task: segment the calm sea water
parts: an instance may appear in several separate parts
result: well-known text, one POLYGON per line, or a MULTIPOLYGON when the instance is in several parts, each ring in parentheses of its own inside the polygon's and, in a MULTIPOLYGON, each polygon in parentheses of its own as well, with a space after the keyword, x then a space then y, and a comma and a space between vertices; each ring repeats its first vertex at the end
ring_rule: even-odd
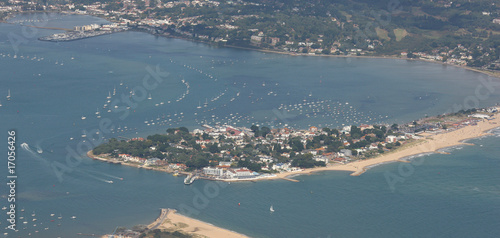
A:
MULTIPOLYGON (((187 41, 157 37, 143 33, 129 32, 70 42, 55 43, 37 41, 38 37, 59 32, 54 30, 26 28, 20 25, 0 24, 0 129, 6 138, 8 129, 17 130, 18 215, 25 219, 18 219, 19 233, 8 232, 8 237, 75 237, 76 233, 101 234, 112 232, 116 226, 131 226, 153 222, 162 207, 175 208, 192 217, 255 237, 499 237, 500 191, 499 183, 500 153, 498 136, 472 141, 478 145, 451 151, 452 155, 434 155, 423 157, 423 163, 415 163, 409 168, 397 163, 375 167, 359 177, 352 177, 344 172, 330 172, 298 177, 301 182, 271 181, 253 183, 221 184, 199 180, 191 186, 183 186, 182 179, 163 173, 101 163, 89 159, 75 160, 71 151, 84 151, 98 139, 115 137, 126 138, 160 132, 175 126, 199 127, 203 123, 230 123, 238 126, 259 125, 302 128, 312 125, 340 126, 355 123, 401 123, 427 115, 433 115, 464 106, 488 106, 500 101, 498 90, 490 94, 480 87, 492 78, 459 68, 420 62, 386 59, 355 59, 312 57, 297 57, 213 47, 187 41), (81 137, 83 133, 97 129, 102 122, 110 122, 115 130, 81 137), (135 105, 125 114, 121 103, 116 110, 113 103, 126 101, 134 87, 137 93, 130 99, 135 105), (145 87, 144 80, 152 85, 157 65, 162 73, 157 86, 145 87), (387 181, 388 175, 399 178, 394 185, 387 181), (12 101, 4 98, 10 88, 12 101), (27 143, 29 148, 21 148, 20 143, 27 143), (15 48, 10 41, 21 42, 15 48), (269 214, 271 204, 276 213, 269 214), (96 110, 102 117, 97 119, 96 110)), ((101 19, 85 16, 48 15, 43 26, 70 28, 75 25, 106 22, 101 19)), ((7 205, 5 184, 7 171, 5 159, 0 166, 2 177, 1 206, 7 205)), ((36 24, 25 20, 36 18, 45 19, 40 15, 23 15, 10 20, 15 23, 36 24)), ((6 146, 0 146, 0 154, 6 154, 6 146)))

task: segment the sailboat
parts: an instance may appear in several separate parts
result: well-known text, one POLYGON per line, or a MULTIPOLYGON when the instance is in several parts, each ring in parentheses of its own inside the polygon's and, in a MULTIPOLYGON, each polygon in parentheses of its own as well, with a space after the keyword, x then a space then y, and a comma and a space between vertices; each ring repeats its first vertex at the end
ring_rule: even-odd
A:
POLYGON ((205 104, 204 102, 204 107, 207 107, 208 105, 208 100, 207 98, 205 104))
POLYGON ((272 205, 270 207, 270 212, 274 212, 275 211, 272 205))
POLYGON ((0 102, 0 108, 2 105, 0 100, 0 102))
POLYGON ((150 93, 148 98, 146 99, 151 100, 152 98, 151 93, 150 93))
POLYGON ((111 97, 111 93, 110 91, 107 97, 107 99, 110 99, 111 97))
POLYGON ((201 102, 199 102, 199 106, 196 107, 199 109, 203 108, 201 106, 201 102))
POLYGON ((113 94, 114 97, 116 94, 116 87, 114 87, 113 94))
POLYGON ((8 93, 7 97, 6 97, 9 102, 11 98, 10 88, 8 91, 8 93))

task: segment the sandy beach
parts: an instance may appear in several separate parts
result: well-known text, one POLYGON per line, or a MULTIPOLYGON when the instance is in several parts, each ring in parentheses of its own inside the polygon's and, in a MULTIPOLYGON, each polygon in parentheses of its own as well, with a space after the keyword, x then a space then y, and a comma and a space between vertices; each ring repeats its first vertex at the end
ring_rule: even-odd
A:
MULTIPOLYGON (((320 167, 291 172, 278 173, 273 176, 257 178, 252 180, 266 180, 283 179, 296 182, 299 181, 289 178, 297 175, 306 174, 323 171, 352 171, 351 176, 358 176, 365 172, 369 167, 380 164, 398 161, 402 158, 427 153, 438 153, 438 149, 462 145, 471 145, 462 141, 469 139, 489 135, 485 132, 500 126, 500 118, 498 113, 494 119, 490 120, 485 120, 477 123, 477 125, 470 125, 451 131, 438 134, 431 134, 409 146, 406 146, 370 159, 356 161, 345 164, 330 164, 325 167, 320 167)), ((164 168, 154 168, 141 165, 110 160, 98 157, 90 151, 87 154, 88 157, 106 162, 119 164, 152 170, 167 172, 174 172, 164 168)), ((242 182, 247 180, 227 180, 233 182, 242 182)))
POLYGON ((247 238, 249 237, 229 230, 228 230, 194 219, 178 214, 174 209, 170 209, 164 221, 157 229, 164 229, 170 231, 175 231, 177 230, 189 234, 197 236, 213 238, 225 237, 238 238, 247 238))
POLYGON ((479 122, 475 125, 471 125, 452 131, 444 133, 427 136, 426 138, 420 139, 420 143, 417 143, 411 146, 386 153, 374 158, 352 162, 347 164, 340 164, 324 167, 307 169, 300 171, 280 173, 275 177, 265 178, 268 179, 281 179, 292 176, 302 174, 308 174, 321 171, 352 171, 351 176, 358 176, 365 172, 369 167, 380 164, 397 161, 406 157, 426 153, 437 153, 439 149, 462 145, 472 145, 462 141, 488 135, 486 132, 497 127, 500 127, 500 119, 499 114, 495 114, 496 117, 490 121, 486 120, 479 122))

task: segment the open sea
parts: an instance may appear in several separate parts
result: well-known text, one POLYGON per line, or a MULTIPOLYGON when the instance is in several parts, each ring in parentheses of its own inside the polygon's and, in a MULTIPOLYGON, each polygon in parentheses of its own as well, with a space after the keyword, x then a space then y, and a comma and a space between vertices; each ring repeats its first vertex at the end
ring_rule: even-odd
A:
MULTIPOLYGON (((230 124, 236 126, 259 126, 303 128, 311 126, 330 127, 366 123, 404 123, 421 117, 473 107, 485 107, 500 102, 498 79, 456 67, 416 61, 399 60, 292 56, 209 46, 184 40, 159 37, 144 33, 126 32, 69 42, 42 42, 36 38, 62 31, 25 27, 29 25, 66 28, 93 23, 107 23, 102 19, 88 16, 51 14, 28 14, 10 18, 11 24, 0 24, 0 132, 5 144, 0 146, 0 177, 0 207, 7 206, 7 130, 16 130, 16 185, 17 232, 1 229, 0 237, 82 237, 76 233, 101 235, 112 232, 118 226, 131 227, 152 222, 159 214, 159 208, 174 208, 185 215, 254 237, 500 237, 500 131, 494 130, 492 136, 471 140, 475 145, 450 149, 450 155, 435 154, 414 158, 411 163, 393 163, 377 166, 357 178, 346 172, 328 172, 296 177, 301 182, 267 181, 228 184, 197 180, 192 186, 184 186, 182 178, 169 174, 94 161, 81 154, 110 137, 123 139, 163 132, 170 127, 186 126, 191 129, 200 128, 202 124, 230 124), (276 211, 270 215, 271 204, 276 211), (6 100, 10 90, 11 100, 6 100)), ((7 227, 7 210, 2 210, 0 227, 7 227)))

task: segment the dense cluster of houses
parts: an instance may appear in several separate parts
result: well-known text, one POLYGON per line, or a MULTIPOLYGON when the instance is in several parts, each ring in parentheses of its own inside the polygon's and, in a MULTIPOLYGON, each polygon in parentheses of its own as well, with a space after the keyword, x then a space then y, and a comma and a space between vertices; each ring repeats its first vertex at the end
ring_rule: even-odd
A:
MULTIPOLYGON (((243 148, 250 143, 254 149, 260 145, 269 145, 269 149, 279 145, 283 149, 291 149, 289 139, 299 140, 305 146, 317 136, 328 135, 327 131, 321 130, 314 126, 307 129, 300 130, 285 128, 269 129, 269 133, 265 136, 255 136, 255 132, 248 128, 223 125, 203 125, 201 129, 196 129, 190 132, 202 149, 215 145, 222 149, 217 152, 212 153, 211 166, 205 167, 197 172, 199 176, 211 179, 231 180, 236 179, 254 179, 260 176, 269 176, 268 172, 288 172, 301 170, 301 168, 292 166, 291 153, 298 155, 309 155, 314 161, 322 162, 326 165, 336 163, 344 164, 360 158, 360 154, 368 154, 374 151, 372 154, 382 153, 391 149, 390 145, 397 145, 406 143, 410 139, 421 139, 423 132, 432 133, 438 133, 463 127, 473 125, 482 120, 489 120, 492 113, 498 112, 498 107, 492 107, 463 116, 453 116, 438 120, 434 118, 424 118, 415 123, 410 123, 399 127, 398 132, 384 136, 385 140, 372 143, 364 143, 367 145, 355 149, 349 145, 368 139, 368 137, 377 137, 373 132, 365 133, 358 139, 353 139, 349 136, 353 127, 349 125, 339 129, 339 140, 344 143, 337 152, 332 152, 327 146, 323 146, 291 152, 265 154, 260 152, 255 156, 250 157, 246 154, 235 155, 232 151, 238 148, 243 148), (253 163, 259 164, 262 173, 258 173, 247 168, 238 166, 239 161, 249 159, 253 163)), ((169 163, 165 160, 157 158, 144 158, 133 156, 129 154, 118 154, 120 161, 136 163, 146 166, 158 166, 167 167, 173 171, 185 171, 188 167, 183 163, 169 163)), ((194 150, 182 140, 178 143, 170 143, 171 147, 186 150, 194 150)), ((373 126, 364 124, 357 127, 361 131, 374 128, 373 126)), ((133 138, 134 141, 143 141, 145 138, 133 138)), ((149 150, 156 150, 156 146, 151 146, 149 150)))
MULTIPOLYGON (((434 49, 430 52, 414 52, 410 53, 406 52, 401 52, 401 57, 415 58, 423 60, 431 61, 435 61, 453 65, 466 66, 469 62, 489 56, 490 52, 494 52, 496 50, 493 48, 485 48, 480 45, 475 48, 470 49, 466 47, 459 43, 455 48, 446 47, 442 47, 438 49, 434 49), (478 53, 476 52, 480 52, 480 55, 475 57, 473 55, 478 53)), ((494 65, 500 65, 500 61, 496 61, 491 63, 494 65)))

